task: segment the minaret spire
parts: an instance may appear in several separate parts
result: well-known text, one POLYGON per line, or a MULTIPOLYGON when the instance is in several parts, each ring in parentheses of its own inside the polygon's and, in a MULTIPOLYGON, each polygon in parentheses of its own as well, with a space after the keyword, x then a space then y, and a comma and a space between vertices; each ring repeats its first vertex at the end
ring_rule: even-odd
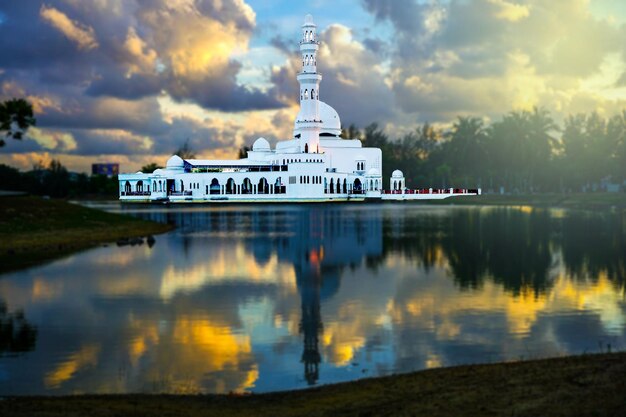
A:
POLYGON ((301 109, 300 116, 296 122, 301 130, 301 135, 300 139, 302 152, 315 153, 319 152, 319 135, 321 128, 322 122, 319 115, 319 88, 322 77, 317 71, 317 53, 319 49, 319 43, 317 39, 316 26, 311 15, 307 14, 302 27, 302 37, 300 43, 300 48, 302 59, 302 71, 297 75, 297 79, 300 85, 300 101, 301 109))

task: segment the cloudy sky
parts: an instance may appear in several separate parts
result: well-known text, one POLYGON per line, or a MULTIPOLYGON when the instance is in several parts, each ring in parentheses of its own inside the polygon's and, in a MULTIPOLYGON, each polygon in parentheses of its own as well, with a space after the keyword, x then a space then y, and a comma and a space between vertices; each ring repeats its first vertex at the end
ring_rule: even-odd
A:
POLYGON ((410 130, 423 121, 446 124, 459 115, 475 115, 493 120, 508 111, 543 106, 557 114, 596 111, 608 116, 626 107, 626 0, 312 0, 308 2, 245 0, 1 0, 0 9, 0 100, 26 96, 34 105, 38 122, 23 142, 10 141, 0 151, 0 161, 27 170, 37 161, 57 158, 73 170, 88 171, 92 162, 120 162, 122 171, 132 171, 149 162, 162 162, 187 139, 200 156, 210 158, 234 157, 238 148, 262 135, 272 142, 290 137, 297 106, 298 41, 304 14, 313 13, 322 42, 317 65, 323 76, 320 97, 339 111, 343 125, 379 122, 392 136, 410 130))

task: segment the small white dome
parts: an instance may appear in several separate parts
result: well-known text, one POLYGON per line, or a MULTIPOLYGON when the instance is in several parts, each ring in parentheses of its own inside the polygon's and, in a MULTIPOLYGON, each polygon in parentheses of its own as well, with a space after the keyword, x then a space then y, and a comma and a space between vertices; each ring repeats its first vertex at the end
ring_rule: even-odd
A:
POLYGON ((180 169, 184 167, 184 163, 183 159, 176 155, 174 155, 168 159, 166 166, 169 169, 180 169))
POLYGON ((380 173, 378 169, 374 168, 370 168, 367 172, 367 176, 380 176, 380 173))
POLYGON ((253 147, 253 151, 258 152, 265 152, 270 151, 270 144, 265 138, 261 137, 254 142, 253 147))
POLYGON ((404 177, 402 171, 398 170, 394 170, 392 174, 392 178, 400 178, 404 177))
POLYGON ((313 16, 311 14, 307 14, 304 19, 304 23, 305 25, 309 25, 313 24, 313 16))
POLYGON ((163 173, 163 169, 159 168, 160 169, 156 169, 153 173, 154 174, 159 174, 159 175, 163 173))

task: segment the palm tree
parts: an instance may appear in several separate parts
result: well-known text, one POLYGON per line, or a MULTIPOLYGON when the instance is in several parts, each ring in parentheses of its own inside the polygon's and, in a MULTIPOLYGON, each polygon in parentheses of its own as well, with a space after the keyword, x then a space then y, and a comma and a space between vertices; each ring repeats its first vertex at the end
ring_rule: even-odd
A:
POLYGON ((448 134, 450 141, 446 146, 448 155, 448 159, 451 163, 456 177, 464 176, 466 186, 470 186, 467 176, 473 176, 473 181, 477 181, 483 170, 486 162, 485 139, 486 135, 482 118, 459 116, 456 122, 453 124, 452 129, 448 134))
POLYGON ((541 183, 545 184, 547 177, 548 168, 552 159, 554 152, 558 147, 559 143, 555 138, 551 136, 551 132, 557 131, 558 128, 551 116, 549 111, 543 108, 534 107, 532 112, 526 112, 528 128, 527 145, 529 153, 529 158, 527 179, 530 187, 534 189, 536 173, 543 177, 541 183))
MULTIPOLYGON (((6 132, 6 137, 11 137, 17 140, 21 140, 24 134, 30 126, 34 126, 36 123, 33 113, 32 105, 24 99, 20 98, 16 98, 0 103, 0 131, 6 132)), ((5 145, 4 139, 0 138, 0 147, 5 145)))

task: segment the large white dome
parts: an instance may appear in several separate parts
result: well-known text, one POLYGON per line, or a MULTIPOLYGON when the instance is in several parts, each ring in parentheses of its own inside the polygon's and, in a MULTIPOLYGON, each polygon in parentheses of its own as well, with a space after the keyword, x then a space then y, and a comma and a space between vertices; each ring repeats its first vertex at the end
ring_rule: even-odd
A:
POLYGON ((320 117, 323 123, 321 133, 329 133, 335 135, 341 135, 341 124, 339 116, 335 109, 329 105, 321 101, 320 100, 319 107, 319 111, 320 117))
MULTIPOLYGON (((338 114, 335 109, 330 106, 324 102, 319 101, 319 114, 322 121, 322 126, 320 134, 329 134, 335 136, 341 135, 341 122, 338 114)), ((296 117, 296 121, 294 124, 294 130, 295 134, 299 134, 299 130, 297 120, 302 120, 302 108, 296 117)))
POLYGON ((265 152, 270 151, 270 144, 265 138, 261 137, 254 142, 253 147, 253 151, 258 152, 265 152))

